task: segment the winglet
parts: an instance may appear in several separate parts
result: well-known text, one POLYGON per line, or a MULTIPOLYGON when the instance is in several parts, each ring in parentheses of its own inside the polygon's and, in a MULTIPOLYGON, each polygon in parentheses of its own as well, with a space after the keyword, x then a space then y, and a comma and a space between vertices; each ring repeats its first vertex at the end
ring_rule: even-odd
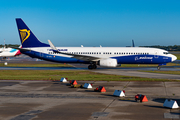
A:
POLYGON ((50 40, 48 40, 50 47, 54 50, 58 51, 58 49, 54 46, 50 40))

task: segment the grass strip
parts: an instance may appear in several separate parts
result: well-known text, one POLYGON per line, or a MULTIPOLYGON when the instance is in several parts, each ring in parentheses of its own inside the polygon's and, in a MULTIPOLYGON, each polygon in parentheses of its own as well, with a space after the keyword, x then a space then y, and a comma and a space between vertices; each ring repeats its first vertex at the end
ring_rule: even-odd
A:
POLYGON ((177 81, 175 80, 162 79, 146 78, 136 77, 130 76, 114 75, 110 75, 106 74, 98 73, 93 72, 84 70, 0 70, 0 80, 60 80, 62 76, 63 77, 68 78, 68 80, 79 80, 84 81, 82 80, 97 81, 177 81))
MULTIPOLYGON (((157 64, 121 64, 121 67, 157 67, 159 65, 157 64)), ((179 64, 173 63, 167 63, 166 67, 167 66, 180 66, 179 64)))
POLYGON ((27 63, 29 64, 25 63, 8 63, 8 65, 4 65, 4 63, 0 63, 0 67, 73 67, 71 65, 67 64, 35 64, 33 63, 31 64, 27 63))

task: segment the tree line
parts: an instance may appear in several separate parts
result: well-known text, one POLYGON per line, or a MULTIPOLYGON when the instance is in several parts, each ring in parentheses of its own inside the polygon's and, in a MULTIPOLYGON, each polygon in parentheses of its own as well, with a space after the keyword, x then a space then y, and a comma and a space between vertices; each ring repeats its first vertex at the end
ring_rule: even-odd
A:
MULTIPOLYGON (((19 47, 21 45, 15 44, 5 44, 6 49, 8 47, 19 47)), ((0 47, 1 48, 5 46, 1 44, 0 47)))
POLYGON ((166 46, 155 45, 151 46, 141 46, 139 47, 144 47, 157 48, 163 49, 169 51, 180 51, 180 45, 166 46))

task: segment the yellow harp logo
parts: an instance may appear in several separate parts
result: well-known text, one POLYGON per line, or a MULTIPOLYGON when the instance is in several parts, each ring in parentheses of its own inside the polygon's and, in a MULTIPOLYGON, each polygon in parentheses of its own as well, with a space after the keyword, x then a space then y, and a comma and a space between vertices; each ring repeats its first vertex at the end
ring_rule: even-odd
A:
POLYGON ((21 37, 22 43, 27 39, 29 38, 30 34, 30 30, 24 29, 19 29, 21 37))

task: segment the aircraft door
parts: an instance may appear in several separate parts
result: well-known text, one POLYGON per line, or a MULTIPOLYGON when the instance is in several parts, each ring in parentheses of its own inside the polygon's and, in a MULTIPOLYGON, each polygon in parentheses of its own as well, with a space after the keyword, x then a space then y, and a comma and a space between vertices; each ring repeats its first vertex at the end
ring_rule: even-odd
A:
POLYGON ((39 52, 41 59, 43 56, 43 50, 40 50, 39 52))
POLYGON ((154 57, 157 58, 159 57, 158 52, 159 51, 155 51, 155 53, 154 57))

